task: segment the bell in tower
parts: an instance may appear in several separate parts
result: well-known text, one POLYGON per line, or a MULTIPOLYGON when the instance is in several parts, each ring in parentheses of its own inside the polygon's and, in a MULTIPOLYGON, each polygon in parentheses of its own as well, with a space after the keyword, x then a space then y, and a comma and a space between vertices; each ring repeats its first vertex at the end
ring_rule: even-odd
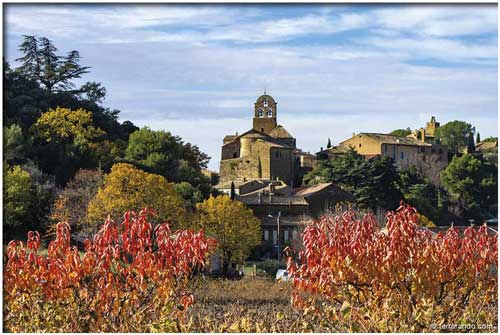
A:
POLYGON ((276 111, 277 104, 273 98, 269 95, 265 94, 260 96, 257 100, 255 104, 253 123, 253 129, 268 134, 277 126, 277 109, 276 111))

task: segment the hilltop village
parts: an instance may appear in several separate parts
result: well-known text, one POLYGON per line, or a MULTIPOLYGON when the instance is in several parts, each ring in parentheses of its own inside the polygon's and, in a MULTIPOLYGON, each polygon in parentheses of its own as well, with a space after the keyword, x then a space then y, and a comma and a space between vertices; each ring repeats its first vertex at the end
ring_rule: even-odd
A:
POLYGON ((284 126, 278 123, 278 104, 272 96, 265 94, 258 97, 254 105, 252 127, 242 134, 226 135, 223 139, 219 177, 219 183, 213 187, 223 193, 231 194, 252 209, 262 224, 264 256, 269 256, 277 243, 293 243, 301 226, 311 218, 321 215, 339 203, 355 201, 353 196, 332 183, 322 183, 310 186, 302 186, 302 177, 320 162, 345 154, 350 150, 354 150, 368 160, 377 156, 390 157, 397 168, 401 170, 412 169, 423 178, 426 178, 439 187, 439 174, 449 164, 449 152, 447 146, 436 143, 435 132, 440 126, 434 115, 424 127, 413 131, 407 136, 396 136, 388 134, 365 132, 356 134, 334 146, 324 149, 314 154, 304 151, 297 147, 296 140, 284 126))

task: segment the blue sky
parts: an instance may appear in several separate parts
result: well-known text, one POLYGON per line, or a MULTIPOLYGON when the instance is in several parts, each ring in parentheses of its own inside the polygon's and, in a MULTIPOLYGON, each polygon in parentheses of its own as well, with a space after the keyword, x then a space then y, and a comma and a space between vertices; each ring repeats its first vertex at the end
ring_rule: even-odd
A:
POLYGON ((109 92, 104 105, 121 110, 120 120, 130 120, 140 126, 147 125, 154 129, 165 129, 197 145, 212 157, 209 168, 218 170, 222 138, 237 131, 241 133, 251 128, 254 102, 265 89, 278 101, 278 122, 286 127, 297 139, 297 146, 314 153, 330 139, 335 144, 351 136, 353 132, 388 132, 397 128, 419 128, 434 115, 442 124, 457 119, 472 123, 483 137, 496 136, 498 124, 497 54, 497 5, 485 5, 214 5, 59 5, 5 4, 4 9, 4 55, 13 66, 23 34, 45 36, 52 40, 62 53, 75 49, 81 51, 82 64, 93 68, 82 80, 102 82, 109 92))

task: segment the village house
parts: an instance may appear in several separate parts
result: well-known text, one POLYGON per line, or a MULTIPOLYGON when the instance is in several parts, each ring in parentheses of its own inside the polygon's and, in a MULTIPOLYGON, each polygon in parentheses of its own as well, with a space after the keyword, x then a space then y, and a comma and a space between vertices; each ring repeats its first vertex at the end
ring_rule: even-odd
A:
POLYGON ((393 159, 395 165, 402 170, 406 170, 413 166, 419 175, 427 178, 436 185, 440 184, 439 174, 448 164, 448 150, 447 146, 436 143, 435 136, 435 132, 439 125, 433 116, 425 127, 414 131, 406 137, 396 136, 388 134, 378 133, 363 133, 355 134, 350 138, 339 143, 339 145, 331 147, 316 153, 318 160, 330 159, 343 154, 351 148, 361 155, 368 159, 372 158, 376 156, 389 157, 393 159))

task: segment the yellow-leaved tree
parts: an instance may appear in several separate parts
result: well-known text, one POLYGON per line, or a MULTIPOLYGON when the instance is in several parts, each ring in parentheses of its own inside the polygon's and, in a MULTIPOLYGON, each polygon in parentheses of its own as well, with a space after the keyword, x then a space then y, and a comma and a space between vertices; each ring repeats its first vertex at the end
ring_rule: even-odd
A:
POLYGON ((122 163, 118 163, 112 166, 110 173, 105 176, 104 183, 98 190, 96 195, 90 202, 88 208, 88 216, 89 222, 98 223, 102 222, 109 214, 115 220, 119 220, 121 215, 127 211, 138 211, 146 207, 153 208, 158 215, 154 221, 157 223, 170 220, 174 227, 186 219, 186 212, 184 200, 178 195, 174 189, 174 184, 169 182, 162 176, 146 172, 137 168, 130 164, 122 163))
POLYGON ((78 142, 88 142, 105 134, 105 132, 99 128, 93 127, 93 116, 92 112, 81 109, 73 110, 66 108, 57 107, 56 109, 51 109, 47 112, 42 114, 33 127, 36 132, 37 136, 43 139, 47 142, 71 143, 78 142))
POLYGON ((254 216, 252 210, 247 208, 242 202, 232 200, 228 195, 221 195, 216 197, 211 196, 202 203, 197 204, 198 216, 197 224, 209 235, 214 236, 217 240, 217 252, 222 259, 223 263, 223 272, 226 274, 230 263, 235 262, 242 262, 248 255, 252 249, 261 243, 261 235, 260 220, 254 216))

